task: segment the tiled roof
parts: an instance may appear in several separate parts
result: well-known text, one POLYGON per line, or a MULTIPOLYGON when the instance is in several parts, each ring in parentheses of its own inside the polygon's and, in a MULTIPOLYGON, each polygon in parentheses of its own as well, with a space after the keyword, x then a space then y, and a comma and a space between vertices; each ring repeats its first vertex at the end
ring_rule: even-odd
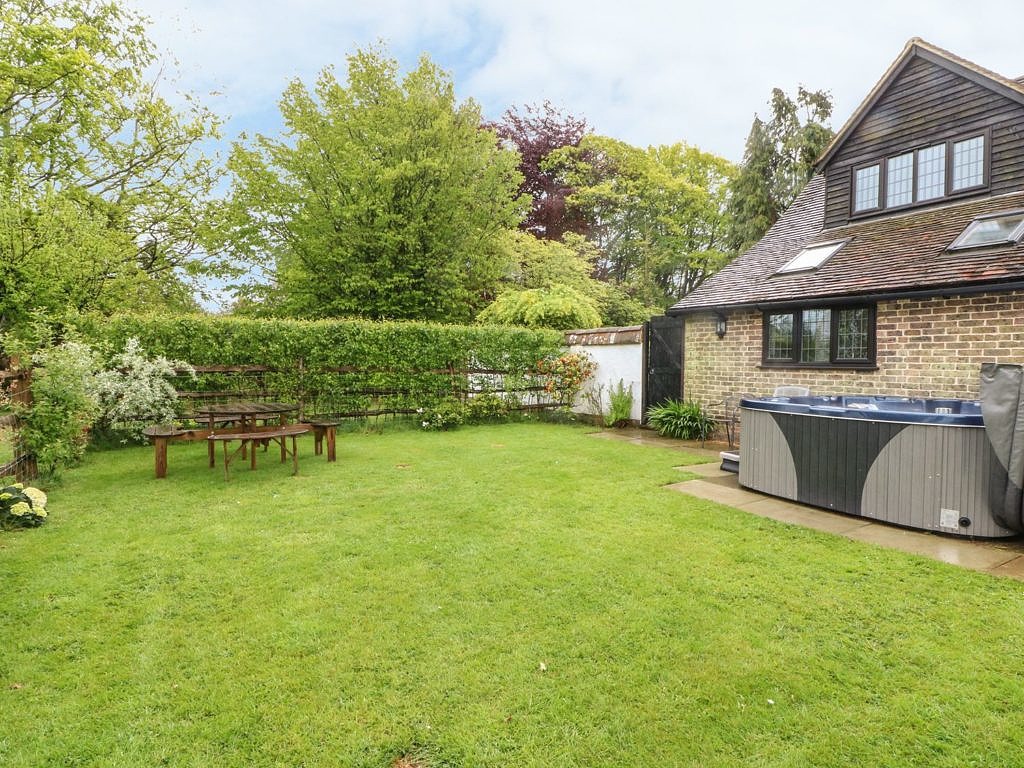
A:
POLYGON ((975 217, 988 213, 1024 209, 1024 192, 975 199, 886 216, 824 230, 825 181, 822 175, 816 175, 768 233, 754 246, 669 310, 669 314, 731 306, 794 302, 808 299, 887 294, 1024 280, 1024 244, 950 252, 947 248, 975 217), (816 270, 777 275, 776 271, 808 245, 849 238, 849 242, 816 270))

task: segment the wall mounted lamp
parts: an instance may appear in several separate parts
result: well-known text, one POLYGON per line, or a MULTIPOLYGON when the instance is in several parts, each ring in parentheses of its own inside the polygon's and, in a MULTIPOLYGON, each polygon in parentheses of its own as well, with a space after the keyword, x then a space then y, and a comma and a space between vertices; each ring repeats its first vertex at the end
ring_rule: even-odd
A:
POLYGON ((727 329, 727 320, 725 315, 721 313, 716 313, 715 333, 721 339, 726 335, 727 329))

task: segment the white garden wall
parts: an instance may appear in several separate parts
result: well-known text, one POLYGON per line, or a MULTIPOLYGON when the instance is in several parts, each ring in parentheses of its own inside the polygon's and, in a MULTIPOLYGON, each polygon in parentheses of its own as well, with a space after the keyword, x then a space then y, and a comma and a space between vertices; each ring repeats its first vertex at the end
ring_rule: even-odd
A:
POLYGON ((566 344, 571 352, 588 354, 597 365, 597 370, 572 409, 577 413, 599 416, 609 409, 609 391, 616 387, 621 380, 626 389, 632 389, 633 399, 631 419, 639 424, 642 416, 642 386, 643 368, 642 326, 603 328, 571 331, 566 334, 566 344), (599 411, 587 396, 588 392, 595 396, 600 388, 601 403, 599 411))

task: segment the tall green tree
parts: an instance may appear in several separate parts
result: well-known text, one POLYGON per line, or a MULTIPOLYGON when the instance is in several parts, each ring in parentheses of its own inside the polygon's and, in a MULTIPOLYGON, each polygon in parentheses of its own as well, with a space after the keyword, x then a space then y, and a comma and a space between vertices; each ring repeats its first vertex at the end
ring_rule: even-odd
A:
POLYGON ((425 56, 410 73, 400 78, 397 62, 378 50, 365 50, 348 57, 348 83, 339 83, 330 69, 322 71, 312 91, 296 80, 287 88, 280 103, 287 136, 280 138, 261 136, 235 146, 229 165, 234 174, 232 200, 237 219, 232 235, 239 254, 252 261, 270 260, 274 283, 263 309, 301 317, 356 316, 377 318, 466 321, 494 297, 495 288, 505 268, 498 244, 499 236, 520 221, 528 201, 520 201, 516 191, 521 181, 517 153, 501 148, 493 133, 481 129, 480 109, 472 100, 457 104, 451 79, 425 56))
POLYGON ((796 197, 812 175, 814 162, 835 135, 828 125, 832 110, 831 95, 826 91, 809 91, 800 86, 795 101, 778 88, 773 89, 771 101, 771 117, 767 123, 755 116, 745 147, 743 163, 731 190, 729 205, 731 225, 728 245, 737 252, 747 249, 764 234, 796 197))
POLYGON ((33 308, 59 314, 63 311, 192 305, 189 280, 223 267, 204 244, 215 205, 210 194, 219 177, 215 165, 198 150, 203 141, 217 134, 217 120, 191 98, 183 109, 174 109, 157 94, 157 84, 145 74, 158 60, 145 31, 145 20, 116 3, 87 0, 5 0, 0 6, 0 330, 22 322, 33 308))
POLYGON ((573 190, 568 203, 583 213, 590 223, 588 234, 601 253, 594 272, 598 278, 621 288, 647 306, 662 308, 697 287, 728 260, 726 202, 728 185, 735 171, 728 161, 684 144, 640 149, 612 138, 590 135, 583 138, 578 146, 553 151, 547 164, 558 171, 573 190))

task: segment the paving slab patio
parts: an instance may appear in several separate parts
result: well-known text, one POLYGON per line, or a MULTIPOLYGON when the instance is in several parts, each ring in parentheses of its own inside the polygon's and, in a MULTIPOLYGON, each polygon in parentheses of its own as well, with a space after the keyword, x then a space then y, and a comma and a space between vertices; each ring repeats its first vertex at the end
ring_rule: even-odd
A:
POLYGON ((622 440, 636 444, 649 445, 708 455, 714 461, 679 468, 699 477, 670 485, 669 489, 730 506, 755 515, 806 527, 863 542, 920 555, 974 570, 1024 581, 1024 539, 989 541, 955 538, 930 532, 909 530, 859 517, 832 512, 740 488, 737 475, 720 470, 719 446, 672 440, 639 429, 634 430, 606 430, 594 435, 602 439, 622 440))

